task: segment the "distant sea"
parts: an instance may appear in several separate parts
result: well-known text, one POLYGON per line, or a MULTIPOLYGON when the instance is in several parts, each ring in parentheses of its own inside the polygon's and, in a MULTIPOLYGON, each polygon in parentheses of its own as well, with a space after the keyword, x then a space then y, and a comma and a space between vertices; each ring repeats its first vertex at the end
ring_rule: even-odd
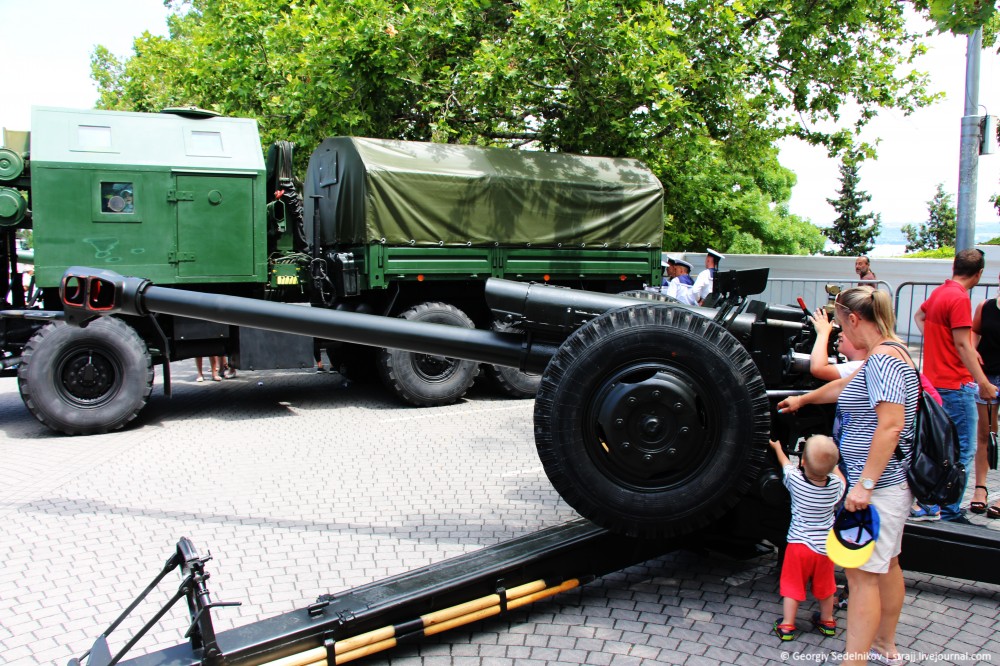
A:
MULTIPOLYGON (((882 230, 870 255, 874 257, 891 257, 905 254, 906 239, 901 230, 902 224, 898 226, 883 226, 882 230)), ((975 240, 978 244, 1000 236, 1000 222, 978 223, 975 234, 975 240)), ((832 246, 828 241, 827 250, 832 246)), ((915 227, 921 223, 914 223, 915 227)))

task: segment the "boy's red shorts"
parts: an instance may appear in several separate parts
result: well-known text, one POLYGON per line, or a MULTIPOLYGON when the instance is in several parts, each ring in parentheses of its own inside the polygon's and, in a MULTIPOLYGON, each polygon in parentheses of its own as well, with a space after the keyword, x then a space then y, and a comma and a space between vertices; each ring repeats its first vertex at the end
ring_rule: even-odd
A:
POLYGON ((802 602, 806 600, 806 584, 812 578, 812 595, 819 600, 825 599, 836 593, 836 584, 834 576, 834 566, 831 560, 825 555, 817 553, 804 544, 790 543, 786 546, 780 581, 780 595, 802 602))

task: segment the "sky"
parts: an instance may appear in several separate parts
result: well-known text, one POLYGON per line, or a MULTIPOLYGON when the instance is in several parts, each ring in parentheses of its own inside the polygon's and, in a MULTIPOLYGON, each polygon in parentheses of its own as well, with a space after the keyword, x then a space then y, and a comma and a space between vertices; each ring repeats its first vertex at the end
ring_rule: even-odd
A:
MULTIPOLYGON (((98 95, 90 75, 89 56, 98 43, 122 58, 130 54, 133 39, 146 31, 165 36, 167 11, 161 0, 31 0, 0 0, 0 24, 9 27, 4 36, 4 65, 0 71, 0 128, 29 129, 31 105, 91 108, 98 95)), ((927 205, 941 182, 947 192, 957 196, 960 128, 964 105, 966 38, 942 34, 929 39, 929 53, 917 60, 916 69, 930 73, 932 89, 946 94, 942 101, 908 116, 885 110, 869 125, 864 138, 880 140, 878 159, 862 165, 860 187, 873 196, 867 211, 880 213, 887 228, 927 221, 927 205)), ((781 143, 781 162, 798 174, 790 205, 791 211, 821 226, 829 226, 837 215, 825 200, 836 197, 839 186, 839 161, 828 158, 823 150, 791 138, 781 143)), ((996 154, 979 158, 977 226, 996 225, 1000 219, 988 199, 1000 190, 1000 148, 996 154)), ((983 51, 980 82, 981 113, 1000 114, 1000 57, 993 51, 983 51)), ((916 26, 926 25, 916 18, 916 26)))

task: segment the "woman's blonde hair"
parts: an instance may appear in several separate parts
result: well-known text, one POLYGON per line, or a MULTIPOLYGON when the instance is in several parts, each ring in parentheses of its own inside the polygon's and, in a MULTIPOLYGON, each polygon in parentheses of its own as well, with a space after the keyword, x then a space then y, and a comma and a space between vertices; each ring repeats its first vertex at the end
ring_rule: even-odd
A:
POLYGON ((888 293, 873 288, 869 286, 856 286, 848 289, 840 293, 836 299, 836 305, 855 314, 861 319, 875 323, 880 333, 884 338, 896 341, 900 340, 895 332, 895 319, 892 302, 888 293))

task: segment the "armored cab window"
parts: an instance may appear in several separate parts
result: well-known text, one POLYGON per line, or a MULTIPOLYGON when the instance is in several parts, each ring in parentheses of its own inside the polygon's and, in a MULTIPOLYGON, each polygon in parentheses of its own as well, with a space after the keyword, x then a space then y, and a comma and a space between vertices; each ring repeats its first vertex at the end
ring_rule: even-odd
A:
POLYGON ((79 125, 77 129, 77 148, 83 150, 108 150, 112 148, 112 137, 111 128, 107 126, 79 125))
POLYGON ((132 182, 109 182, 101 181, 101 213, 124 214, 129 214, 134 213, 134 187, 132 182))
POLYGON ((217 131, 210 131, 199 130, 195 131, 190 131, 187 135, 187 151, 189 155, 208 156, 225 156, 221 132, 217 131))

